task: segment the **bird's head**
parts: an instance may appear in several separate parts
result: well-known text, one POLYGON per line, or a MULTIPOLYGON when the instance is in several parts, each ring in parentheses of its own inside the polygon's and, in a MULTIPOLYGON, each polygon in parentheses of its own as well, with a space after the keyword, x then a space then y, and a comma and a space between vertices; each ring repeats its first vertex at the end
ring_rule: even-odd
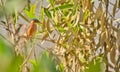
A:
POLYGON ((38 19, 34 18, 31 20, 36 23, 40 23, 40 21, 38 19))

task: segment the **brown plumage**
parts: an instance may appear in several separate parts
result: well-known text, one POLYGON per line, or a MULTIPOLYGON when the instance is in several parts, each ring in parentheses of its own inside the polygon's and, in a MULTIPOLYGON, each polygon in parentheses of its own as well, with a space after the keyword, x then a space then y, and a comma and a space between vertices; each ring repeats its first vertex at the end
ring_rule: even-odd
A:
POLYGON ((36 32, 37 30, 37 26, 34 21, 31 21, 31 23, 27 31, 27 37, 29 38, 33 36, 36 32))
POLYGON ((36 23, 40 22, 36 19, 33 19, 31 22, 29 27, 27 31, 27 38, 30 38, 36 33, 37 29, 37 24, 36 23))

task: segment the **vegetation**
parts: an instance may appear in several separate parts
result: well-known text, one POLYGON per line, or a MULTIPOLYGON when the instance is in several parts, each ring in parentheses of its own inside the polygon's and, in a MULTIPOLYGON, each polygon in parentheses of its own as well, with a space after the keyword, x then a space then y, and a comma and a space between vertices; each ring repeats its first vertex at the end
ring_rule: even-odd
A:
POLYGON ((116 1, 112 2, 109 0, 46 0, 11 0, 1 0, 0 3, 0 71, 5 72, 107 72, 111 71, 118 72, 120 71, 120 31, 119 27, 120 21, 120 0, 114 0, 116 1), (26 31, 29 25, 32 18, 36 18, 41 22, 36 25, 38 26, 38 30, 36 34, 31 39, 27 40, 26 39, 25 34, 26 36, 26 31))

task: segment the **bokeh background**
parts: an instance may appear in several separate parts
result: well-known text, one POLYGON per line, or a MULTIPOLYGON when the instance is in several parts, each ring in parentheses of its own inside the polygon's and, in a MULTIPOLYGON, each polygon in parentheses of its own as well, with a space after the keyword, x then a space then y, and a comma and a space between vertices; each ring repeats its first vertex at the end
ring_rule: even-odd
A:
POLYGON ((120 1, 118 0, 16 0, 0 0, 0 72, 111 72, 119 72, 120 70, 120 32, 119 28, 120 24, 120 1), (36 18, 41 21, 41 25, 40 23, 37 24, 38 28, 37 32, 34 37, 29 40, 26 42, 25 36, 31 20, 33 19, 31 18, 36 18))

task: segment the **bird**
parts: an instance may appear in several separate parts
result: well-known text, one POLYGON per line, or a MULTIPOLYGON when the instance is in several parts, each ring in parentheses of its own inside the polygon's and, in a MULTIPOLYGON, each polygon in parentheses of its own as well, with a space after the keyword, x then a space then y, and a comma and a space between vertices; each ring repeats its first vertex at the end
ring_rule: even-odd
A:
POLYGON ((33 18, 30 23, 30 25, 27 31, 27 39, 31 38, 31 36, 32 38, 35 33, 36 33, 37 29, 37 24, 35 24, 40 22, 38 19, 34 18, 33 18))

